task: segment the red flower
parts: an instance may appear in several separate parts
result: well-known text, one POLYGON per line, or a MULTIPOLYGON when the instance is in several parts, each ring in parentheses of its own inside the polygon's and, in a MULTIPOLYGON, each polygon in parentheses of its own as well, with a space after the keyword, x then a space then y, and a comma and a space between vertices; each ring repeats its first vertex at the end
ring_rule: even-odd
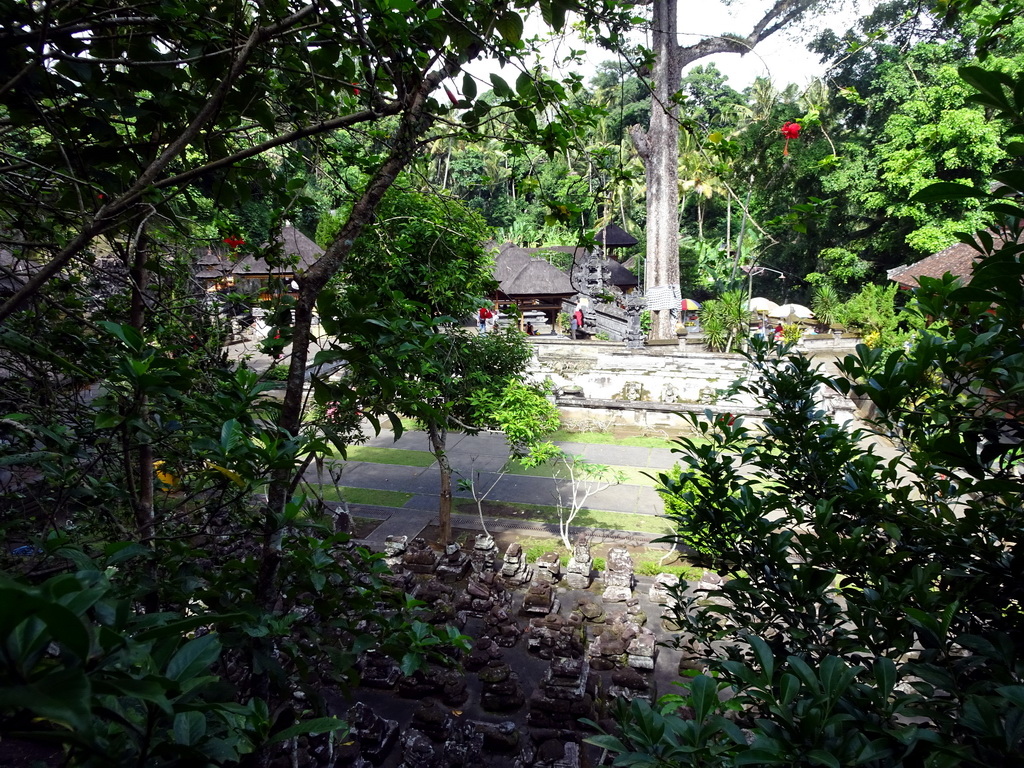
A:
POLYGON ((458 99, 446 85, 444 89, 449 99, 453 105, 458 105, 458 99))
POLYGON ((353 89, 354 93, 354 95, 358 96, 360 94, 360 90, 358 86, 358 83, 353 82, 351 85, 353 89))
POLYGON ((798 139, 801 128, 799 123, 787 121, 781 129, 782 134, 786 140, 783 155, 788 155, 788 144, 790 139, 798 139))
POLYGON ((236 250, 240 246, 246 242, 241 237, 231 236, 226 237, 222 240, 232 248, 232 250, 236 250))

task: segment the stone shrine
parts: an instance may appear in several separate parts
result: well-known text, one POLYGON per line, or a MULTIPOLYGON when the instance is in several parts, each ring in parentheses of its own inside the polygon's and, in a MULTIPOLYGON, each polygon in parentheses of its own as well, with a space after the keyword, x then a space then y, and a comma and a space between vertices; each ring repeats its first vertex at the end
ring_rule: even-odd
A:
POLYGON ((459 545, 453 543, 447 545, 436 569, 437 576, 446 581, 456 581, 462 579, 470 569, 471 565, 470 555, 463 551, 459 545))
POLYGON ((402 557, 403 566, 411 572, 419 574, 433 574, 438 564, 439 558, 437 553, 432 549, 424 538, 416 537, 411 541, 402 557))
POLYGON ((548 661, 556 657, 574 658, 582 658, 584 647, 584 630, 581 622, 563 618, 555 613, 544 617, 531 619, 529 623, 527 650, 548 661))
POLYGON ((357 702, 348 710, 347 721, 351 731, 351 737, 357 741, 359 754, 375 765, 379 765, 393 748, 398 736, 399 727, 397 721, 384 719, 373 712, 369 706, 361 702, 357 702))
POLYGON ((501 574, 505 585, 510 588, 520 587, 531 582, 533 574, 533 567, 528 564, 520 543, 514 542, 509 545, 504 556, 501 574))
POLYGON ((538 687, 531 696, 528 723, 537 726, 574 728, 582 717, 594 719, 596 713, 594 702, 598 677, 591 678, 588 666, 582 659, 558 658, 552 660, 538 687))
POLYGON ((517 674, 512 672, 508 664, 502 661, 492 661, 477 672, 482 684, 481 705, 485 710, 495 712, 503 712, 516 710, 523 706, 526 699, 517 674))
POLYGON ((491 570, 471 572, 465 591, 456 598, 455 607, 457 611, 463 611, 478 617, 482 617, 496 606, 507 608, 511 603, 512 596, 505 588, 497 573, 491 570))
POLYGON ((559 555, 553 551, 544 553, 534 562, 534 583, 546 583, 553 586, 558 584, 561 579, 561 567, 559 555))
POLYGON ((497 546, 492 536, 486 533, 482 533, 475 536, 473 548, 470 554, 471 561, 474 572, 479 573, 487 571, 493 571, 498 553, 497 546))
POLYGON ((573 589, 586 589, 590 587, 592 581, 591 576, 593 561, 590 548, 590 539, 588 535, 581 533, 575 539, 572 556, 567 566, 566 581, 569 587, 573 589))
POLYGON ((614 602, 625 602, 632 597, 632 590, 634 583, 634 566, 628 550, 622 547, 616 547, 609 551, 606 562, 606 568, 603 575, 605 589, 602 596, 605 601, 614 602))

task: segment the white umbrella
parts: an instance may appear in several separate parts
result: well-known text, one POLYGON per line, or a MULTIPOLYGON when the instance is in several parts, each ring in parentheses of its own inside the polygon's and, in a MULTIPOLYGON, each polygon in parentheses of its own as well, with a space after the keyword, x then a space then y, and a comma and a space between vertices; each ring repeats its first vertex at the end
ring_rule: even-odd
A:
POLYGON ((774 314, 779 309, 779 305, 769 299, 762 297, 754 297, 747 301, 747 310, 752 312, 761 313, 774 314))
POLYGON ((805 319, 813 318, 814 314, 809 308, 798 304, 788 303, 778 307, 778 311, 769 313, 771 317, 788 318, 795 315, 797 318, 805 319))

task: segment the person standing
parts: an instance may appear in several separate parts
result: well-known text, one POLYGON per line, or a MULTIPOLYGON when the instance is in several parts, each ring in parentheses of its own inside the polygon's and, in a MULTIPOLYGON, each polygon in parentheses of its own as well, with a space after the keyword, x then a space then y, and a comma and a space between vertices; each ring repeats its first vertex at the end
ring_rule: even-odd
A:
POLYGON ((573 313, 570 319, 570 339, 575 340, 577 337, 577 332, 579 325, 577 313, 573 313))
POLYGON ((583 314, 581 309, 577 308, 573 314, 571 322, 572 336, 573 339, 577 338, 578 332, 582 330, 583 322, 583 314))
POLYGON ((488 307, 484 306, 479 309, 478 316, 478 331, 481 335, 486 333, 489 322, 493 315, 488 307))

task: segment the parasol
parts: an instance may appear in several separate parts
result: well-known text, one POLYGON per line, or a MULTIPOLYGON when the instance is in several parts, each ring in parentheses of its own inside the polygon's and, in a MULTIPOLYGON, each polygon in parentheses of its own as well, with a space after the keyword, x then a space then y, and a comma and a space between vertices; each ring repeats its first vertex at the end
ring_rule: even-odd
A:
POLYGON ((787 318, 794 316, 801 319, 808 319, 813 317, 814 313, 808 308, 803 305, 788 303, 778 307, 778 311, 769 313, 772 317, 787 318))

